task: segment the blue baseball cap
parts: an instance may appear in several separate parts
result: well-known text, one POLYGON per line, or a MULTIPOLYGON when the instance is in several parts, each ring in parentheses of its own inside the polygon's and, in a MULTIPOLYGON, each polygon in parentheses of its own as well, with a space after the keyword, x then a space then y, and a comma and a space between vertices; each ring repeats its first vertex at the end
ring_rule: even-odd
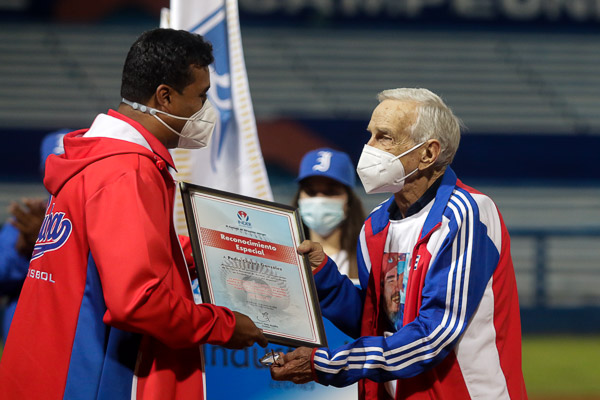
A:
POLYGON ((334 150, 329 148, 320 148, 309 152, 305 154, 301 161, 299 174, 296 180, 298 182, 306 178, 313 176, 325 176, 352 188, 355 184, 355 168, 348 154, 343 152, 334 150))
POLYGON ((71 131, 67 129, 62 129, 46 134, 42 140, 40 148, 40 168, 43 172, 47 157, 52 154, 59 155, 64 153, 63 139, 66 134, 71 131))

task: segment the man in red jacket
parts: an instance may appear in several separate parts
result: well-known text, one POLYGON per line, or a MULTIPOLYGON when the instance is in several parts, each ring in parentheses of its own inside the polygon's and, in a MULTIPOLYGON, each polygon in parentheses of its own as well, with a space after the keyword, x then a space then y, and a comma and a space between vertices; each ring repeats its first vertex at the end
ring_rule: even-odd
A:
POLYGON ((48 158, 44 183, 51 195, 0 365, 0 385, 3 399, 123 399, 200 399, 205 398, 201 344, 208 343, 237 349, 258 343, 264 347, 268 341, 248 317, 222 307, 194 303, 190 283, 190 277, 181 245, 190 256, 189 240, 179 241, 173 226, 173 204, 175 186, 167 167, 175 167, 167 148, 200 148, 208 144, 216 118, 206 95, 210 84, 208 65, 213 62, 212 47, 201 36, 183 31, 156 29, 143 34, 131 47, 124 66, 121 91, 123 101, 118 110, 98 115, 89 129, 69 133, 64 139, 65 155, 48 158))

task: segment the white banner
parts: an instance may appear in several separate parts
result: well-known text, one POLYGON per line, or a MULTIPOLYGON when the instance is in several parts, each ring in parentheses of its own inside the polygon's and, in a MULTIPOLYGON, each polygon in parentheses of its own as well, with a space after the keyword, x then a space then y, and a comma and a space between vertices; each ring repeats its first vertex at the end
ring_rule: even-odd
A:
MULTIPOLYGON (((183 181, 265 200, 273 199, 258 138, 242 47, 237 0, 171 0, 170 11, 164 9, 161 18, 161 26, 182 29, 202 35, 212 44, 215 61, 210 67, 211 85, 208 96, 219 116, 210 144, 207 148, 196 150, 176 149, 171 151, 178 171, 174 176, 177 181, 183 181)), ((178 233, 188 234, 180 198, 178 194, 175 209, 175 223, 178 233)))

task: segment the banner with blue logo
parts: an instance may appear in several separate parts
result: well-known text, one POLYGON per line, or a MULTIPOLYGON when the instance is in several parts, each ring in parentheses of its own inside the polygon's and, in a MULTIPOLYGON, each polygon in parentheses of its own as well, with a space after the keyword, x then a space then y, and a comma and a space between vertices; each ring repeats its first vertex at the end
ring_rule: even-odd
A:
MULTIPOLYGON (((242 350, 229 350, 219 346, 204 345, 207 394, 207 399, 229 399, 262 400, 280 399, 293 400, 307 399, 314 400, 350 400, 358 398, 358 389, 356 384, 343 388, 324 386, 314 382, 298 385, 291 382, 284 382, 271 380, 269 368, 260 364, 259 359, 268 351, 282 352, 286 353, 293 350, 293 348, 285 348, 279 345, 269 345, 265 350, 258 345, 242 350)), ((328 320, 324 319, 325 329, 329 347, 336 348, 353 340, 339 330, 328 320)))
MULTIPOLYGON (((243 53, 238 13, 237 2, 229 0, 205 0, 201 2, 189 0, 172 0, 170 11, 163 13, 161 26, 187 30, 201 35, 212 44, 215 61, 210 67, 211 85, 208 96, 219 117, 210 144, 207 148, 197 150, 175 149, 172 153, 178 171, 175 175, 175 179, 229 192, 267 200, 273 199, 256 130, 256 123, 249 88, 243 53)), ((177 201, 175 211, 176 230, 180 233, 187 232, 186 224, 181 202, 177 201)))

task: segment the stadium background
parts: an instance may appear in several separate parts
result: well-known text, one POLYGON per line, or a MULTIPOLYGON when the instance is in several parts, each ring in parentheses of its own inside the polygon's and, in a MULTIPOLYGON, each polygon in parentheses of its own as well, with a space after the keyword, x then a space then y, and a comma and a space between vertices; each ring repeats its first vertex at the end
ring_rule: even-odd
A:
MULTIPOLYGON (((295 190, 294 179, 301 156, 313 147, 328 146, 347 151, 356 163, 367 137, 365 129, 380 90, 396 87, 426 87, 441 95, 467 126, 453 167, 464 182, 492 196, 501 210, 512 237, 512 249, 519 286, 524 337, 524 367, 530 398, 600 398, 600 228, 600 169, 597 155, 600 143, 600 0, 239 0, 245 58, 262 149, 276 202, 289 203, 295 190)), ((45 194, 39 176, 39 144, 44 134, 57 128, 87 128, 97 113, 118 106, 121 66, 129 45, 143 31, 157 26, 160 7, 168 7, 168 0, 105 0, 89 2, 70 0, 0 0, 0 208, 0 218, 4 222, 9 201, 25 196, 45 194)), ((385 197, 365 196, 362 187, 355 188, 370 209, 385 197)))

